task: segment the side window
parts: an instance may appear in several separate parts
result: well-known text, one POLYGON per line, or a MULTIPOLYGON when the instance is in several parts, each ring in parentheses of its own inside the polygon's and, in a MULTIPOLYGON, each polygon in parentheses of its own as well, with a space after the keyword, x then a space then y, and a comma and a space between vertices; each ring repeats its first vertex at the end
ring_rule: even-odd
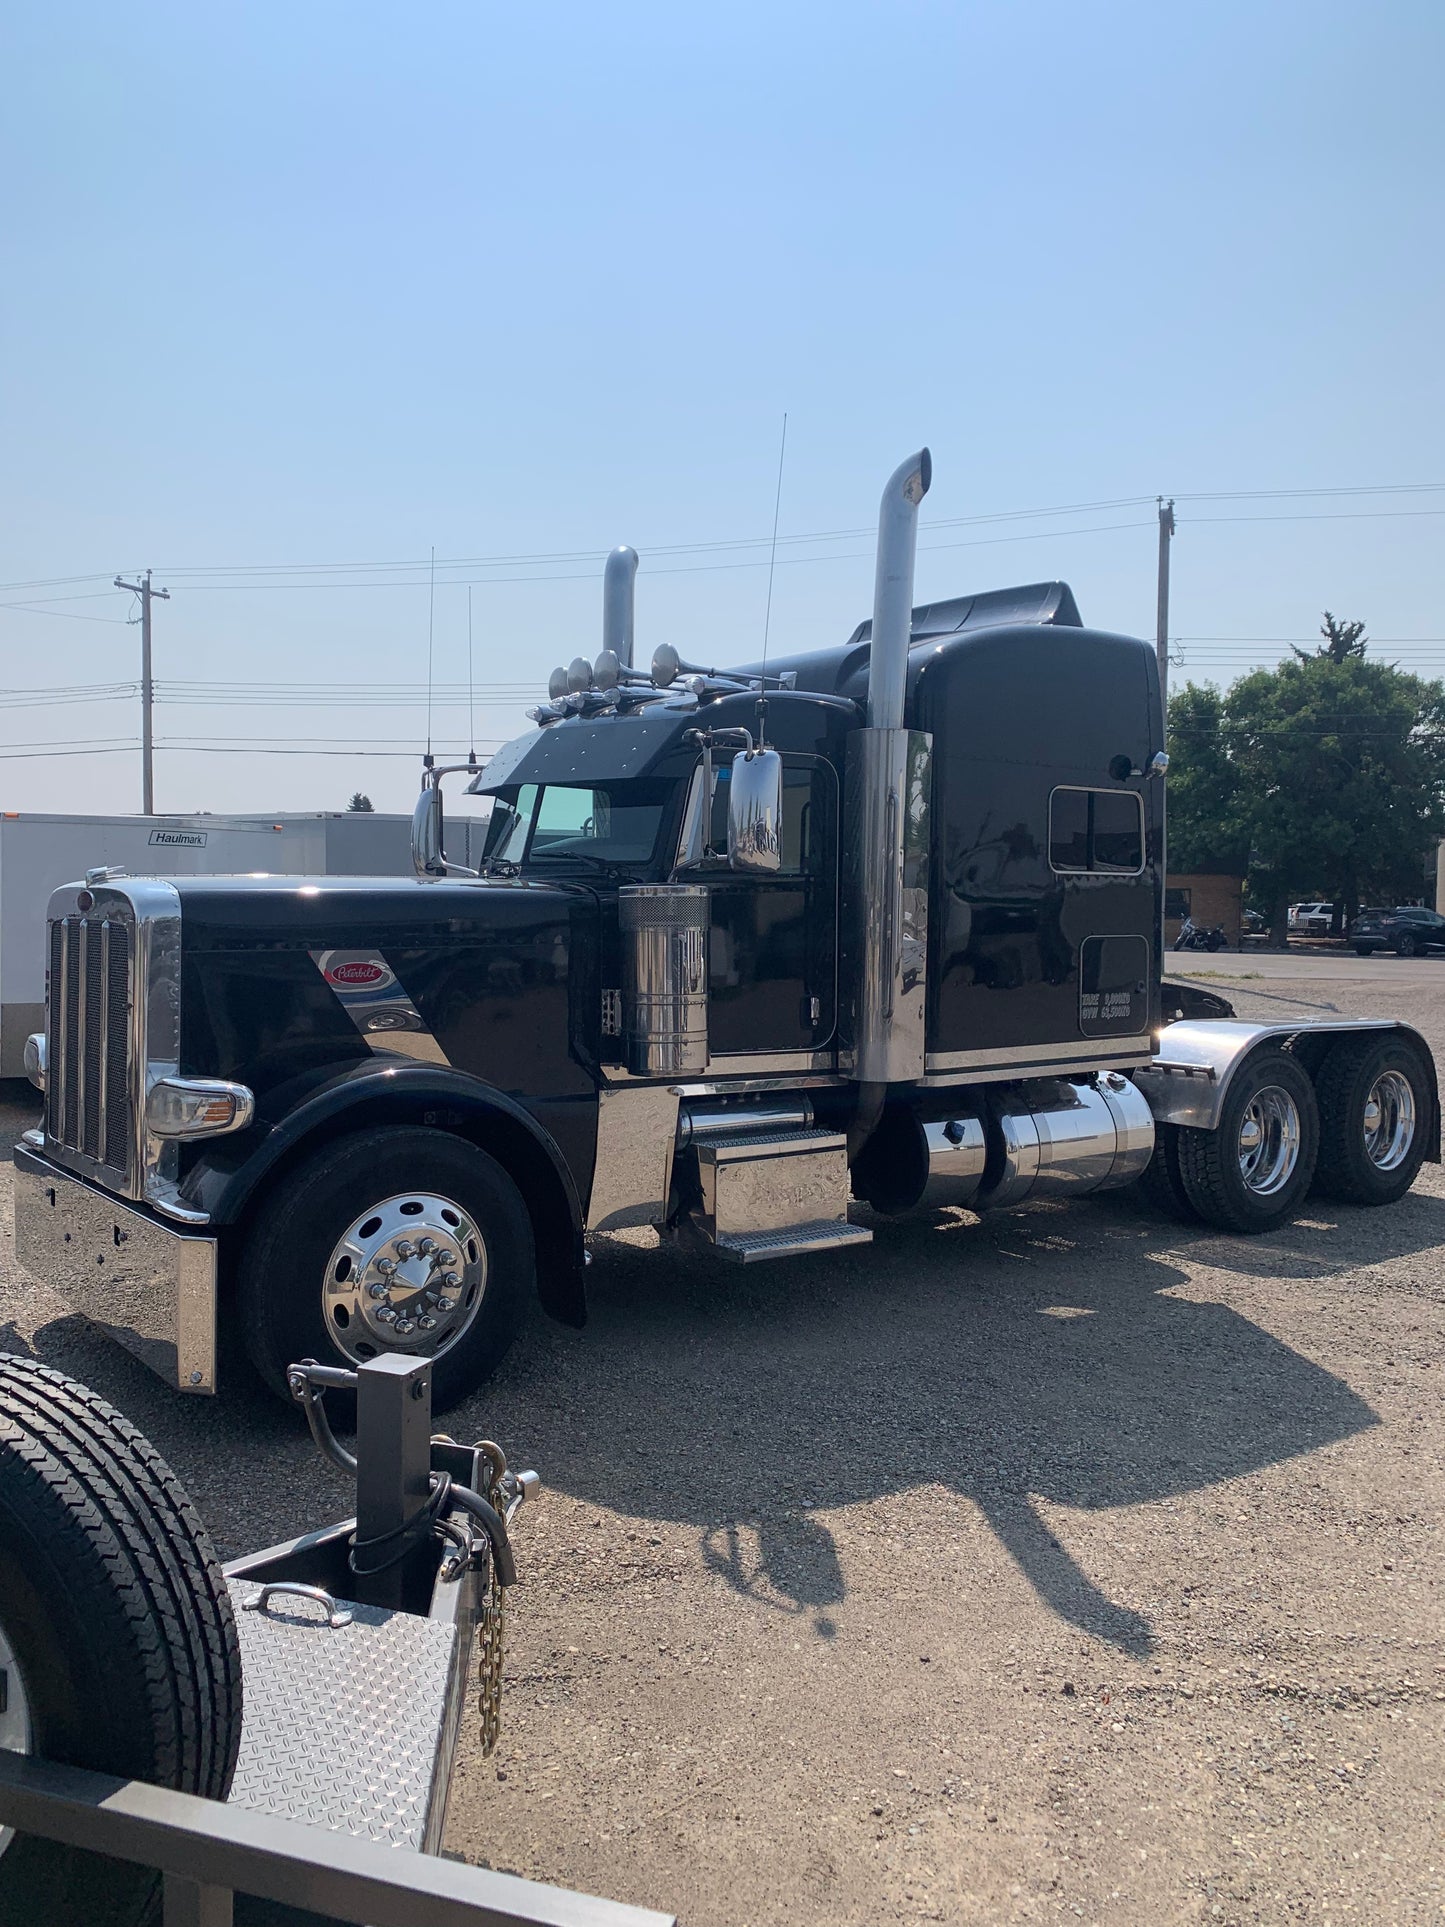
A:
POLYGON ((1144 865, 1144 827, 1142 799, 1133 791, 1059 787, 1050 796, 1050 864, 1055 871, 1069 873, 1139 874, 1144 865))
POLYGON ((524 785, 513 802, 499 796, 494 802, 492 816, 488 825, 484 853, 486 859, 520 862, 523 856, 536 802, 537 790, 536 785, 524 785))
MULTIPOLYGON (((822 761, 785 759, 781 832, 781 876, 817 875, 826 871, 830 863, 831 821, 835 806, 836 780, 830 765, 822 761)), ((726 762, 716 769, 711 838, 714 850, 726 853, 730 768, 726 762)))

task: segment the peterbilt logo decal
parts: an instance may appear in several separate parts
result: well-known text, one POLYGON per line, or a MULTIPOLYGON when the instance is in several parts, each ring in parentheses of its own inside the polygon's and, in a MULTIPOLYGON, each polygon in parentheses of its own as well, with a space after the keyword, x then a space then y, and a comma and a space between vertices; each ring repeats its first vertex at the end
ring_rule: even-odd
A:
POLYGON ((359 991, 374 992, 395 984, 395 975, 377 954, 334 951, 322 954, 318 959, 325 981, 337 991, 359 991))
POLYGON ((326 971, 326 980, 335 985, 373 987, 387 980, 388 974, 383 966, 369 962, 357 961, 333 966, 326 971))
POLYGON ((336 950, 311 950, 311 958, 322 978, 372 1051, 404 1055, 437 1065, 448 1065, 447 1055, 429 1029, 396 975, 378 951, 336 950))

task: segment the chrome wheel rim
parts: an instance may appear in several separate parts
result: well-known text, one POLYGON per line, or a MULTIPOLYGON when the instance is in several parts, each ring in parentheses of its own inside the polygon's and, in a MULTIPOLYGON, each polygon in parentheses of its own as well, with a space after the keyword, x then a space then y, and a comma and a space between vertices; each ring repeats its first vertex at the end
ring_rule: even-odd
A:
POLYGON ((1298 1163, 1301 1133, 1299 1110, 1291 1095, 1280 1087, 1267 1086, 1256 1092, 1247 1104, 1240 1123, 1238 1143, 1239 1168, 1246 1187, 1258 1197, 1274 1196, 1288 1183, 1298 1163))
POLYGON ((1366 1098, 1363 1116, 1363 1133, 1367 1156, 1377 1169, 1388 1171, 1398 1168, 1408 1156, 1415 1136, 1416 1112, 1413 1090, 1408 1079, 1397 1070, 1387 1070, 1376 1079, 1366 1098))
MULTIPOLYGON (((3 1682, 3 1691, 0 1695, 0 1750, 27 1755, 33 1751, 33 1732, 27 1695, 16 1657, 4 1625, 0 1622, 0 1678, 3 1682)), ((0 1825, 0 1856, 15 1836, 12 1828, 0 1825)))
POLYGON ((375 1204, 355 1219, 333 1249, 323 1283, 323 1309, 328 1331, 338 1348, 357 1363, 391 1350, 438 1358, 457 1344, 476 1321, 486 1292, 488 1264, 485 1240, 473 1217, 459 1204, 443 1196, 416 1191, 400 1193, 375 1204))

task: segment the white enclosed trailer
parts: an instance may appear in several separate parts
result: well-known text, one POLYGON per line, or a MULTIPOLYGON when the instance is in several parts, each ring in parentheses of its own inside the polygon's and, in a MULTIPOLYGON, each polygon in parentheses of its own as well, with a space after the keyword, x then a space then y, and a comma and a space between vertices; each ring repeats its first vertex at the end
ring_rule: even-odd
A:
MULTIPOLYGON (((269 873, 296 875, 394 875, 410 874, 409 817, 398 814, 343 812, 171 816, 54 814, 8 811, 0 815, 0 1077, 23 1077, 25 1039, 44 1026, 46 906, 53 890, 101 866, 141 875, 269 873)), ((470 823, 461 818, 454 828, 455 841, 469 845, 470 823)))

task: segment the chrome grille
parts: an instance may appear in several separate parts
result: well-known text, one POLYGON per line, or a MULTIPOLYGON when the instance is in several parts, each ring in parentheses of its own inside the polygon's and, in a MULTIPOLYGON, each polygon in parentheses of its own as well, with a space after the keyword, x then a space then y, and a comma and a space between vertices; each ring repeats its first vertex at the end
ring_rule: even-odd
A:
POLYGON ((130 1052, 134 925, 115 916, 73 914, 51 922, 48 1012, 48 1049, 51 1068, 47 1097, 46 1134, 51 1143, 85 1160, 124 1186, 129 1173, 134 1132, 131 1102, 130 1052))

